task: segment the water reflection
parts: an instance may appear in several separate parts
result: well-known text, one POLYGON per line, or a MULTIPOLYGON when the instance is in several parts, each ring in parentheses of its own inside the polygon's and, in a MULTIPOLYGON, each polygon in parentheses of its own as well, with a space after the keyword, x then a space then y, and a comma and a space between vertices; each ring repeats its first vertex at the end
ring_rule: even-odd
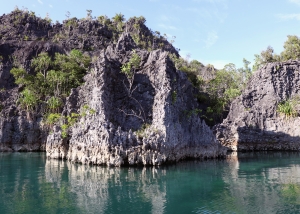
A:
POLYGON ((66 179, 67 179, 70 186, 70 191, 76 195, 76 203, 79 207, 83 207, 86 212, 93 213, 118 213, 122 212, 135 213, 137 209, 143 211, 147 206, 150 213, 164 213, 164 208, 166 199, 166 184, 164 178, 166 175, 166 169, 146 168, 114 168, 90 166, 72 163, 63 161, 47 159, 45 166, 45 172, 46 180, 49 182, 55 183, 55 186, 60 187, 60 183, 66 179))
POLYGON ((35 213, 41 211, 48 213, 300 213, 300 154, 293 152, 257 152, 255 153, 241 153, 233 155, 224 160, 189 161, 167 166, 157 167, 142 167, 114 168, 74 164, 65 161, 46 159, 44 153, 0 153, 0 213, 35 213))
POLYGON ((237 160, 239 167, 231 167, 229 172, 224 174, 223 179, 226 184, 228 184, 229 193, 220 193, 219 196, 225 195, 230 198, 230 202, 234 202, 234 207, 238 209, 238 213, 299 213, 300 209, 300 167, 299 163, 300 157, 299 153, 295 152, 257 152, 253 153, 240 153, 237 160))

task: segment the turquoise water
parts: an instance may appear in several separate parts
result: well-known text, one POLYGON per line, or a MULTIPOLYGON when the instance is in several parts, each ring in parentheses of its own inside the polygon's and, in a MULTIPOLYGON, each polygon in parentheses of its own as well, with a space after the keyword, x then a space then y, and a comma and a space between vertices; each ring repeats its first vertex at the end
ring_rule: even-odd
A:
POLYGON ((56 160, 47 160, 44 153, 0 153, 0 213, 113 213, 300 213, 300 153, 286 152, 261 152, 259 153, 245 153, 227 160, 189 161, 162 167, 137 167, 115 168, 88 166, 56 160))

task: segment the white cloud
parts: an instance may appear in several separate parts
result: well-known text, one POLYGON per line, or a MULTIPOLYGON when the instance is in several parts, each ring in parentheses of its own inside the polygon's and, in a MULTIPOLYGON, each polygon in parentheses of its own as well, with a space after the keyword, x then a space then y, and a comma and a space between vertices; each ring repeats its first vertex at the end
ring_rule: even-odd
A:
POLYGON ((300 14, 279 14, 276 16, 282 20, 292 20, 293 19, 300 20, 300 14))
POLYGON ((49 7, 52 8, 53 8, 53 5, 49 4, 49 7))
POLYGON ((289 2, 294 3, 300 5, 300 0, 288 0, 289 2))
POLYGON ((158 26, 165 29, 170 30, 177 30, 177 28, 171 25, 159 24, 158 26))
POLYGON ((204 40, 206 48, 208 48, 208 49, 216 43, 218 39, 218 36, 216 32, 212 31, 213 32, 209 32, 207 35, 207 36, 206 40, 204 40))
POLYGON ((42 0, 38 0, 39 3, 42 4, 43 4, 42 0))

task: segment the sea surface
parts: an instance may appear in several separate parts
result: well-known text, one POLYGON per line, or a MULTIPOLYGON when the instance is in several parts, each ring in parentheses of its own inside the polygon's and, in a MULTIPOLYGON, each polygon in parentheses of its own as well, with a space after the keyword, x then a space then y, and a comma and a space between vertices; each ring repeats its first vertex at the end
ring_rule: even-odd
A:
POLYGON ((300 152, 256 152, 254 153, 241 153, 237 156, 233 155, 230 159, 222 160, 187 161, 171 165, 156 167, 132 167, 114 168, 99 166, 92 166, 70 163, 66 161, 46 159, 45 153, 0 153, 0 214, 13 213, 117 213, 228 213, 300 213, 300 152))

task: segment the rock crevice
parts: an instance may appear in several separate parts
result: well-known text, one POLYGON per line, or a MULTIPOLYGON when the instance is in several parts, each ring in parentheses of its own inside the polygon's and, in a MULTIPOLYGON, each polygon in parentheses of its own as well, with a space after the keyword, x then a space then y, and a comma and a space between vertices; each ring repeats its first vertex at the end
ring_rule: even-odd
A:
POLYGON ((47 156, 54 158, 65 158, 71 161, 84 163, 113 165, 118 166, 125 164, 159 165, 165 162, 170 162, 188 158, 195 158, 216 157, 224 154, 224 151, 207 125, 197 117, 188 117, 185 112, 198 108, 198 104, 193 95, 194 88, 183 73, 175 69, 174 65, 168 57, 167 53, 160 50, 149 52, 138 49, 134 50, 141 58, 140 68, 135 74, 132 88, 134 91, 131 96, 128 95, 126 77, 121 71, 120 66, 128 61, 133 52, 134 44, 129 34, 124 33, 116 45, 109 46, 106 50, 101 52, 97 62, 89 74, 85 77, 86 81, 84 85, 74 90, 67 100, 64 111, 65 113, 78 112, 83 105, 87 105, 95 110, 95 114, 90 114, 83 117, 72 127, 71 134, 68 140, 68 145, 63 143, 63 139, 57 142, 55 137, 59 136, 60 130, 48 136, 47 145, 47 156))

